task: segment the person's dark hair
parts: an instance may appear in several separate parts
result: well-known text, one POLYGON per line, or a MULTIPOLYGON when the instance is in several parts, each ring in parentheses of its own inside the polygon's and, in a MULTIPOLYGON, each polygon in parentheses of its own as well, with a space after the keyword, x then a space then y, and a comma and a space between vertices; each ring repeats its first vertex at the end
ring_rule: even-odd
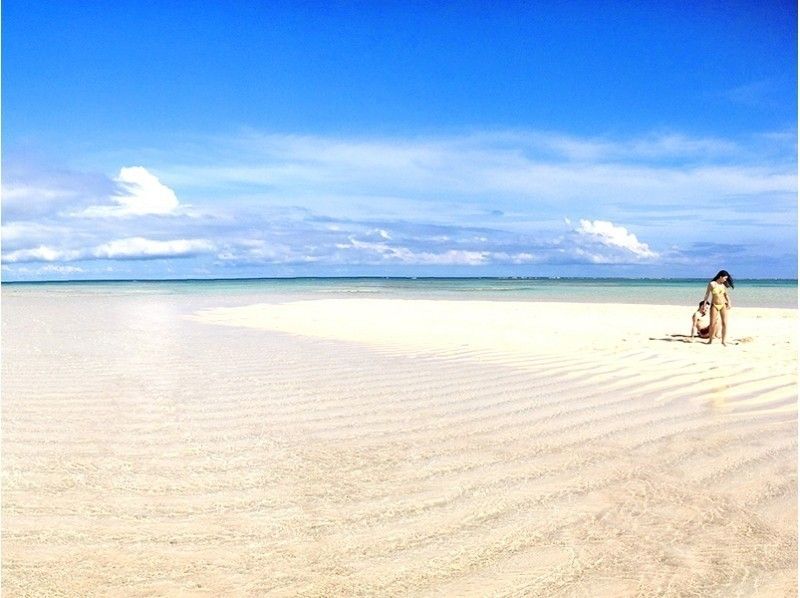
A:
POLYGON ((701 308, 705 305, 709 304, 708 303, 707 301, 700 301, 698 307, 701 308))
POLYGON ((723 276, 727 276, 728 277, 724 284, 728 287, 732 289, 734 288, 734 281, 731 275, 725 270, 721 270, 714 276, 712 280, 716 280, 723 276))

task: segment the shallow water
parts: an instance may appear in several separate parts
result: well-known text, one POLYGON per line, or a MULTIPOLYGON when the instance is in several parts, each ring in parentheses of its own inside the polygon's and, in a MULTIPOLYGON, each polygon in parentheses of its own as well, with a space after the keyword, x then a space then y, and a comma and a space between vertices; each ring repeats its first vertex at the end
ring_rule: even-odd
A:
MULTIPOLYGON (((695 306, 703 297, 707 281, 699 279, 661 279, 507 278, 293 278, 289 279, 242 279, 220 280, 3 283, 4 293, 130 294, 207 295, 235 296, 254 295, 280 300, 301 296, 308 298, 309 294, 327 298, 334 296, 373 296, 383 298, 405 298, 569 302, 680 305, 695 306)), ((735 307, 797 308, 797 280, 738 280, 734 290, 730 291, 735 307)))

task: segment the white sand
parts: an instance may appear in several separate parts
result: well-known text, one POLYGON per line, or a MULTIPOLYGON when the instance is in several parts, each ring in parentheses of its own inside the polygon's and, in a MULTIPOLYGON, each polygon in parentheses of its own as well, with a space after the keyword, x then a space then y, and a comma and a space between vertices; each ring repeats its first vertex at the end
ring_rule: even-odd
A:
POLYGON ((3 297, 3 595, 237 595, 782 596, 796 593, 796 310, 735 308, 727 347, 688 341, 691 309, 651 306, 348 299, 221 307, 186 297, 3 297))
POLYGON ((691 328, 690 313, 683 307, 608 304, 366 299, 333 299, 292 302, 280 305, 266 304, 204 310, 196 318, 204 322, 272 330, 302 335, 363 343, 381 347, 446 355, 473 353, 483 359, 491 357, 524 365, 525 359, 542 356, 589 357, 594 361, 607 358, 615 360, 623 353, 643 351, 663 359, 686 359, 688 364, 713 356, 716 365, 744 366, 752 361, 780 373, 794 373, 796 361, 796 310, 744 308, 730 309, 731 327, 726 346, 706 347, 700 338, 689 338, 691 328))

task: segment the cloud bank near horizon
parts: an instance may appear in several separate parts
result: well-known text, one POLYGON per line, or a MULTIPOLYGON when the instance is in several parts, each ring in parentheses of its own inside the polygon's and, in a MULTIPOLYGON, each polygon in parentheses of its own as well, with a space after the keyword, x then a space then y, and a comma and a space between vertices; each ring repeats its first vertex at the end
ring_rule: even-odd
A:
POLYGON ((430 138, 358 138, 246 133, 155 151, 130 153, 148 158, 136 165, 112 165, 116 175, 48 169, 9 159, 3 186, 3 278, 127 277, 144 271, 134 263, 145 262, 155 277, 271 275, 276 272, 329 273, 331 268, 426 268, 502 268, 530 275, 545 267, 571 266, 589 274, 601 266, 666 275, 734 257, 742 263, 779 259, 788 273, 796 256, 796 174, 793 133, 773 133, 736 141, 671 133, 653 134, 634 139, 583 138, 539 132, 486 132, 430 138))

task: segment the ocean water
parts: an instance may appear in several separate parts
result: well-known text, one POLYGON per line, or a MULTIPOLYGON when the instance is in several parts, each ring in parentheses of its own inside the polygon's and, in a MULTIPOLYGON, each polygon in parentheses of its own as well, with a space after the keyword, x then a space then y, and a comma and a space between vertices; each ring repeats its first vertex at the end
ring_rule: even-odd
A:
MULTIPOLYGON (((682 305, 693 307, 703 298, 707 281, 698 279, 531 278, 296 278, 138 281, 36 282, 2 283, 3 294, 45 293, 52 296, 60 293, 73 294, 134 295, 138 294, 217 296, 232 298, 239 296, 249 299, 260 298, 266 301, 281 301, 301 298, 362 297, 420 299, 485 300, 682 305)), ((767 280, 744 279, 736 281, 735 289, 730 292, 735 307, 797 308, 798 299, 797 280, 767 280)))

